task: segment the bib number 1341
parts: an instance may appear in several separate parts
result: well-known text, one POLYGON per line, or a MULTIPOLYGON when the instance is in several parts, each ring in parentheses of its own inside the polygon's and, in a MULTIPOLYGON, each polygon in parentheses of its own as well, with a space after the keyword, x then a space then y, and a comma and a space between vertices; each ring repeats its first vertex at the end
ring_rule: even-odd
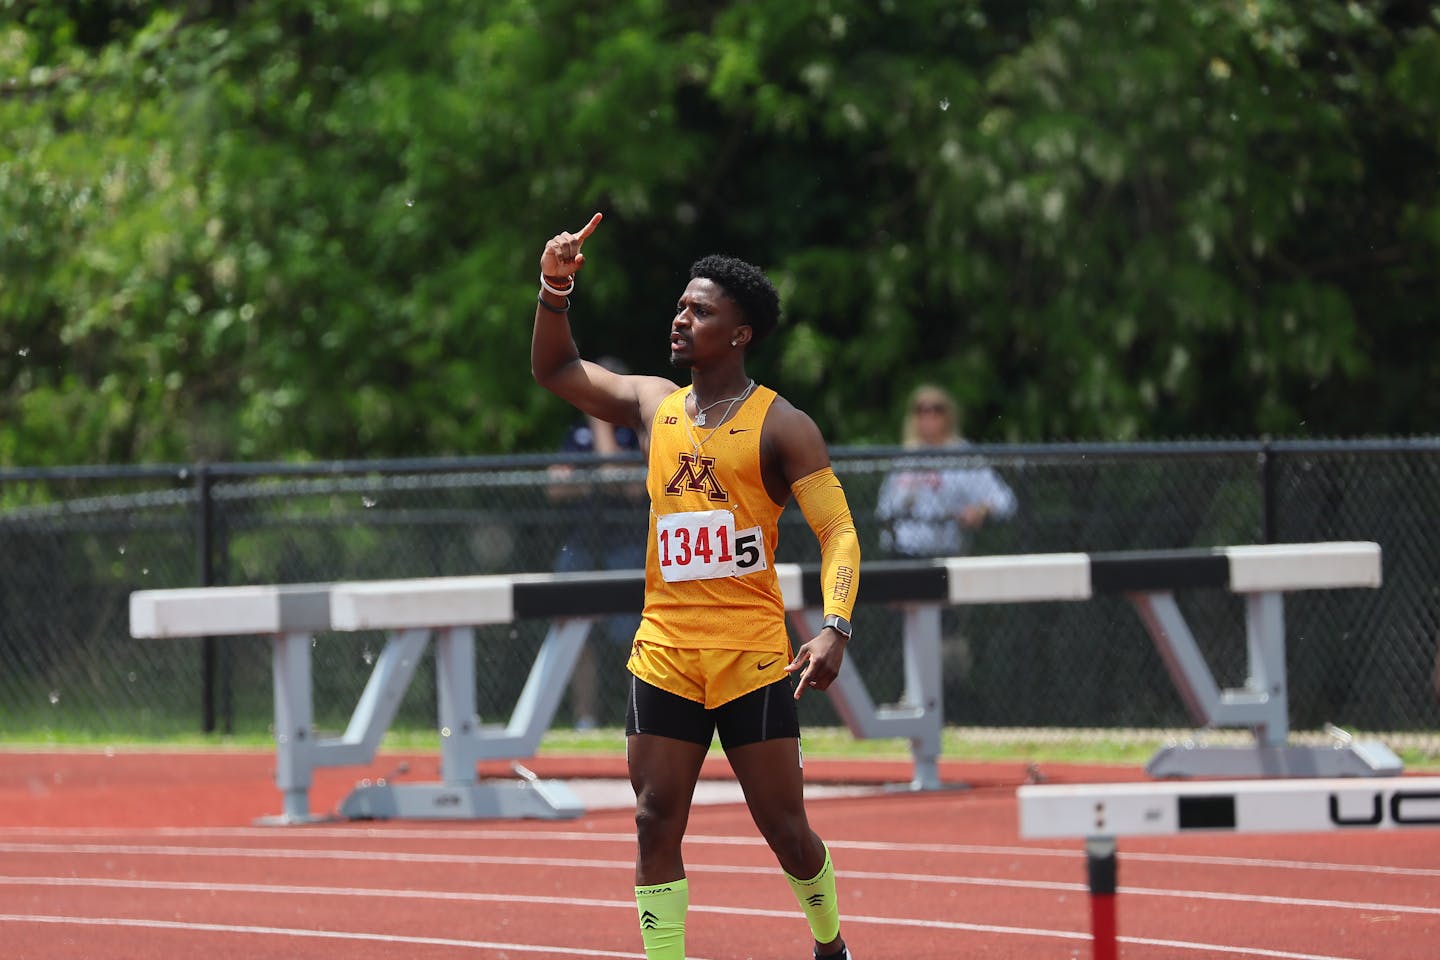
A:
POLYGON ((661 516, 656 519, 657 555, 662 578, 669 582, 739 576, 767 569, 767 564, 760 526, 736 531, 733 512, 727 510, 677 512, 661 516))

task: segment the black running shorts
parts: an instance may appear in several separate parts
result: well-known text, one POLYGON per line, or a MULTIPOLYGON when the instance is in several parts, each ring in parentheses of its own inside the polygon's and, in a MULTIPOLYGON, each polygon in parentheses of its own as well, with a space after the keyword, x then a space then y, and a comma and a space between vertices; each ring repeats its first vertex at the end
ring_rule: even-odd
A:
POLYGON ((728 749, 773 739, 799 738, 800 731, 792 681, 788 676, 712 709, 654 686, 631 675, 625 734, 652 734, 691 742, 708 747, 718 730, 723 748, 728 749))

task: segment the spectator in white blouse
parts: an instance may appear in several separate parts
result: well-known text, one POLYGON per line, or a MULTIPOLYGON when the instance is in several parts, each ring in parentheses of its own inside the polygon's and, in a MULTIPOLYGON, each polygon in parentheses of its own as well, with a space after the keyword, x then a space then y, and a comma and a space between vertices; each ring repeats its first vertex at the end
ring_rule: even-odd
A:
MULTIPOLYGON (((929 457, 912 461, 898 460, 883 484, 878 496, 877 515, 882 524, 881 543, 892 554, 910 557, 958 556, 967 552, 971 534, 991 519, 1006 519, 1016 511, 1015 493, 991 467, 980 465, 954 465, 929 457)), ((903 446, 924 451, 951 451, 963 456, 969 444, 961 435, 958 407, 948 392, 937 386, 925 383, 912 392, 904 423, 903 446)))

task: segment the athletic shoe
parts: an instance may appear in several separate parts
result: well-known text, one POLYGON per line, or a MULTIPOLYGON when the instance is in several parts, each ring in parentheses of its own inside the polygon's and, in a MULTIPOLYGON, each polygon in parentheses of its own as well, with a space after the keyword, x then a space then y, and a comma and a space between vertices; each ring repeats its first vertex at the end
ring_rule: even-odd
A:
POLYGON ((842 943, 842 947, 840 951, 830 954, 822 955, 817 952, 813 954, 815 960, 854 960, 853 956, 848 949, 848 944, 842 943))

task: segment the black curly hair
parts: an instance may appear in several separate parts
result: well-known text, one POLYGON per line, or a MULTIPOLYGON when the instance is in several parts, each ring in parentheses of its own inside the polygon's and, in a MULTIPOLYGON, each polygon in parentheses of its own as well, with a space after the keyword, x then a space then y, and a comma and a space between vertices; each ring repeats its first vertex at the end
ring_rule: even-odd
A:
POLYGON ((771 333, 778 324, 781 311, 778 292, 760 268, 743 260, 723 255, 708 255, 695 262, 690 268, 690 279, 703 278, 715 283, 739 306, 745 323, 752 327, 752 342, 758 343, 771 333))

